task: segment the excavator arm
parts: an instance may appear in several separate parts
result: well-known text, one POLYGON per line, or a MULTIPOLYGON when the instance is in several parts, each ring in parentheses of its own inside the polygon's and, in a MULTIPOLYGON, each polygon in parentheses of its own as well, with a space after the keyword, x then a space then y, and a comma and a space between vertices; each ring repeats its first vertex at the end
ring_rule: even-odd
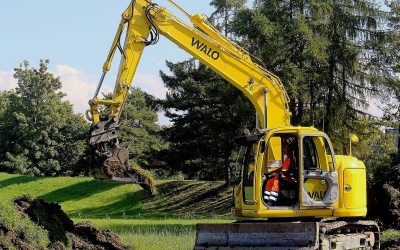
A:
POLYGON ((255 62, 257 59, 251 56, 247 51, 235 44, 213 27, 204 15, 191 15, 187 13, 174 3, 189 19, 192 24, 186 24, 165 8, 153 3, 149 0, 133 0, 122 16, 122 20, 103 68, 103 74, 94 97, 89 103, 91 108, 87 115, 92 122, 89 139, 89 143, 92 153, 92 161, 96 176, 101 179, 122 182, 141 183, 144 179, 132 172, 128 162, 129 154, 126 143, 119 143, 117 135, 121 113, 134 77, 136 70, 145 47, 157 43, 160 34, 162 35, 203 63, 245 94, 255 107, 262 128, 286 126, 290 125, 290 114, 288 104, 288 96, 279 78, 255 62), (117 49, 122 53, 121 62, 112 100, 97 98, 106 73, 110 69, 112 60, 117 49), (100 115, 100 106, 107 106, 109 111, 105 116, 100 115), (120 40, 126 28, 126 36, 124 45, 122 47, 120 40))

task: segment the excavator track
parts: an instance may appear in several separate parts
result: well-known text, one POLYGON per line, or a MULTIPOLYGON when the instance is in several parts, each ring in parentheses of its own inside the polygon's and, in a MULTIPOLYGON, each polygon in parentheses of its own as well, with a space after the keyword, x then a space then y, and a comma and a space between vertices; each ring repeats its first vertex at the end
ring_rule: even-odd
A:
POLYGON ((380 231, 378 226, 376 222, 372 221, 367 221, 359 220, 357 221, 343 221, 321 222, 320 225, 320 249, 352 249, 356 248, 367 249, 380 249, 380 231))
POLYGON ((198 224, 197 227, 195 250, 214 249, 319 249, 323 250, 338 249, 379 249, 379 229, 377 225, 374 221, 355 221, 307 222, 283 222, 254 221, 250 222, 240 222, 229 224, 198 224))

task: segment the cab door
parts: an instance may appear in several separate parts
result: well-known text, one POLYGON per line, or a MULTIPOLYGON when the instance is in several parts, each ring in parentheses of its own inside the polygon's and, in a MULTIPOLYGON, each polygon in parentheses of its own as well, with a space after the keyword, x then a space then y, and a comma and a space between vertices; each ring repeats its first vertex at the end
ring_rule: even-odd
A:
POLYGON ((256 203, 255 194, 255 185, 257 154, 257 144, 249 144, 246 149, 245 156, 243 160, 243 171, 242 175, 243 199, 245 205, 253 205, 256 203))
POLYGON ((338 198, 338 177, 337 170, 335 165, 332 147, 327 137, 320 135, 301 135, 301 163, 302 171, 301 204, 303 208, 324 207, 330 207, 335 203, 338 198))
POLYGON ((242 173, 242 197, 243 203, 242 208, 245 210, 252 210, 256 209, 259 205, 260 195, 260 189, 258 188, 261 184, 261 178, 257 178, 257 176, 260 176, 260 169, 258 166, 262 164, 264 155, 265 145, 265 141, 261 139, 257 141, 253 142, 246 145, 246 151, 242 163, 243 168, 242 173))

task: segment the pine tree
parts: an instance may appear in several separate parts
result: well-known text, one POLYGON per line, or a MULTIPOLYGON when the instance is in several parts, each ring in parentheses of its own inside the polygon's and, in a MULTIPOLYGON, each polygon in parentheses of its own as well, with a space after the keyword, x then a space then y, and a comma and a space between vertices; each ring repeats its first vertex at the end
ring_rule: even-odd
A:
POLYGON ((373 62, 369 56, 373 53, 376 40, 381 36, 378 30, 380 20, 384 18, 384 13, 373 3, 369 1, 344 1, 338 0, 316 1, 296 0, 274 1, 257 0, 253 9, 241 10, 232 25, 232 31, 241 38, 241 43, 251 52, 262 59, 265 64, 266 68, 280 76, 291 98, 292 124, 314 125, 327 132, 334 140, 340 144, 343 151, 347 151, 346 144, 339 143, 347 140, 349 132, 354 132, 356 120, 365 116, 366 96, 372 93, 377 89, 373 80, 375 67, 373 62))
POLYGON ((347 143, 344 143, 350 133, 356 129, 355 122, 366 114, 361 110, 367 106, 367 96, 375 92, 377 88, 373 80, 375 67, 369 57, 374 52, 374 47, 372 46, 379 37, 379 32, 378 30, 383 13, 379 9, 375 3, 368 1, 333 1, 329 2, 332 10, 329 19, 327 33, 330 44, 328 48, 329 54, 329 67, 327 76, 326 87, 327 95, 325 100, 326 112, 329 116, 327 117, 325 129, 338 142, 342 142, 343 153, 347 153, 347 143))
POLYGON ((132 160, 134 164, 147 168, 155 168, 159 167, 157 161, 157 155, 160 150, 165 149, 167 145, 158 134, 161 128, 158 124, 158 118, 156 102, 155 98, 138 88, 133 88, 128 96, 121 119, 120 135, 119 139, 124 142, 133 142, 129 147, 129 150, 132 154, 132 160))
MULTIPOLYGON (((388 21, 388 29, 385 35, 385 42, 383 46, 379 47, 380 53, 376 60, 381 63, 379 79, 384 83, 382 95, 382 100, 385 104, 384 110, 385 112, 385 119, 391 127, 397 128, 400 135, 400 53, 399 49, 400 45, 400 1, 387 1, 387 4, 390 10, 388 21)), ((397 159, 400 159, 400 137, 398 137, 397 159)))
POLYGON ((246 0, 214 0, 209 4, 215 8, 215 11, 211 14, 210 18, 213 22, 216 28, 222 32, 226 36, 228 36, 232 33, 229 31, 229 27, 231 22, 234 18, 237 12, 244 7, 246 0))
POLYGON ((267 69, 280 76, 286 88, 291 99, 292 124, 297 125, 299 124, 310 125, 310 120, 312 124, 317 123, 314 112, 316 110, 318 101, 322 98, 318 90, 322 80, 320 72, 320 68, 327 65, 328 56, 327 51, 328 41, 326 37, 321 36, 315 32, 322 24, 327 11, 321 7, 311 12, 304 1, 256 1, 254 9, 247 9, 240 12, 232 25, 231 30, 241 38, 241 44, 253 54, 261 59, 267 69), (313 107, 311 112, 304 112, 307 105, 313 107))
POLYGON ((190 60, 174 64, 168 61, 167 65, 173 75, 167 75, 161 71, 161 76, 166 86, 169 90, 166 100, 162 102, 162 107, 166 111, 166 115, 173 122, 173 126, 165 129, 162 133, 169 143, 169 149, 163 152, 164 159, 173 171, 180 171, 190 178, 197 178, 207 180, 225 179, 226 185, 230 185, 232 176, 231 169, 232 156, 235 152, 234 138, 241 135, 244 128, 254 128, 254 108, 244 95, 208 68, 194 60, 190 60))

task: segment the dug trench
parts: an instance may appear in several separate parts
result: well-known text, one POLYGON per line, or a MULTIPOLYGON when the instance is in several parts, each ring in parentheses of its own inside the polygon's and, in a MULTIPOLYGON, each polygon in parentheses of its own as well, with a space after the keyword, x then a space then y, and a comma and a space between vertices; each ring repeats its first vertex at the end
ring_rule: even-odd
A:
MULTIPOLYGON (((21 197, 13 200, 15 206, 22 216, 28 216, 30 220, 38 225, 47 231, 50 243, 46 248, 55 250, 70 249, 101 249, 121 250, 130 249, 122 243, 118 236, 108 230, 104 230, 96 228, 88 222, 82 222, 75 224, 73 222, 61 208, 59 204, 44 201, 39 199, 32 199, 28 197, 21 197)), ((19 233, 19 235, 8 232, 5 235, 9 237, 8 242, 12 242, 13 244, 12 248, 27 250, 34 249, 24 242, 24 235, 19 233)), ((5 247, 0 240, 0 249, 7 249, 10 247, 5 247)), ((3 233, 8 230, 4 227, 3 233)))

